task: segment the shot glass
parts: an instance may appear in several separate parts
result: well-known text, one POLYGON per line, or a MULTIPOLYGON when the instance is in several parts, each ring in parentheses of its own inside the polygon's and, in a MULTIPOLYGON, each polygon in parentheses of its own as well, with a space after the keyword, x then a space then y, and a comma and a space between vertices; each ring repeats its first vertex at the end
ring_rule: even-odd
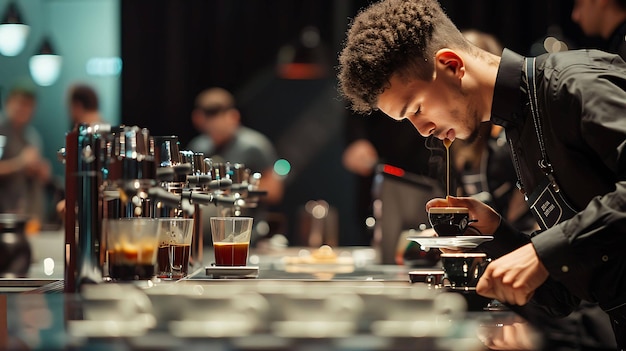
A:
POLYGON ((189 262, 193 230, 193 219, 189 218, 159 218, 159 244, 157 258, 158 273, 156 274, 161 278, 169 278, 178 279, 187 276, 189 267, 189 262))
POLYGON ((216 266, 246 266, 248 256, 250 239, 252 230, 253 218, 247 217, 212 217, 210 220, 212 235, 216 266))
POLYGON ((114 280, 132 280, 151 279, 155 274, 154 270, 156 263, 156 258, 158 243, 158 220, 150 218, 122 218, 118 219, 106 219, 105 227, 107 228, 107 245, 106 247, 109 265, 109 275, 114 280))

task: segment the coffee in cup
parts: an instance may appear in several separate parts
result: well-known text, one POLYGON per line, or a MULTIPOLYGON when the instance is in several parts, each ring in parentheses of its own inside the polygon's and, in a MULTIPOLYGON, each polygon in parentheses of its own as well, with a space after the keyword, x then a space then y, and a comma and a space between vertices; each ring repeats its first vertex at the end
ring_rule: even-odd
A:
POLYGON ((114 280, 150 280, 154 275, 154 270, 156 262, 158 243, 158 220, 150 218, 122 218, 118 219, 107 219, 105 223, 107 243, 107 255, 110 278, 114 280))
POLYGON ((431 207, 428 211, 429 221, 436 233, 440 236, 458 236, 463 235, 469 224, 471 222, 469 218, 469 210, 465 207, 431 207))
POLYGON ((210 220, 215 258, 215 266, 247 266, 247 261, 253 221, 252 217, 211 217, 210 220))
POLYGON ((475 288, 481 275, 490 261, 487 257, 486 253, 468 252, 466 253, 442 253, 440 257, 444 274, 443 280, 445 285, 449 284, 450 288, 459 288, 464 289, 471 288, 475 288))
POLYGON ((179 279, 185 277, 188 273, 191 247, 193 232, 193 219, 189 218, 159 218, 159 243, 157 256, 158 276, 161 278, 172 278, 179 279))

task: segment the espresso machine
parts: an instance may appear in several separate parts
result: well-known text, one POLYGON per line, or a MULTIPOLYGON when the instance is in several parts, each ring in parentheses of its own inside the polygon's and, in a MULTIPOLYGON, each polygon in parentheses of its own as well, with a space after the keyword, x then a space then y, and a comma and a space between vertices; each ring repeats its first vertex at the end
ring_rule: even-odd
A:
POLYGON ((238 199, 225 196, 221 196, 222 192, 227 191, 233 183, 230 179, 213 179, 212 172, 212 160, 204 157, 203 153, 198 153, 186 150, 180 150, 177 136, 154 136, 155 156, 158 162, 157 175, 159 186, 150 190, 150 196, 156 200, 153 205, 155 217, 167 217, 194 218, 194 223, 190 263, 193 267, 202 263, 203 240, 202 219, 202 207, 214 203, 234 206, 238 199))
POLYGON ((194 227, 191 252, 193 265, 202 264, 202 207, 216 204, 222 213, 234 216, 242 215, 242 209, 256 207, 261 196, 266 193, 257 189, 260 175, 251 173, 243 164, 215 163, 201 153, 180 150, 177 136, 151 136, 146 128, 97 124, 90 125, 82 124, 67 133, 65 147, 58 152, 66 166, 65 250, 66 254, 65 271, 65 292, 78 292, 82 284, 97 283, 106 280, 106 251, 103 224, 104 219, 139 217, 155 218, 164 217, 194 218, 194 227))
POLYGON ((139 217, 152 217, 152 212, 147 190, 156 185, 154 158, 151 151, 151 142, 148 130, 136 127, 120 126, 113 126, 105 124, 80 124, 67 134, 65 146, 59 153, 65 164, 66 171, 65 230, 65 292, 77 292, 83 284, 103 282, 103 263, 106 249, 104 245, 102 223, 104 218, 139 217))

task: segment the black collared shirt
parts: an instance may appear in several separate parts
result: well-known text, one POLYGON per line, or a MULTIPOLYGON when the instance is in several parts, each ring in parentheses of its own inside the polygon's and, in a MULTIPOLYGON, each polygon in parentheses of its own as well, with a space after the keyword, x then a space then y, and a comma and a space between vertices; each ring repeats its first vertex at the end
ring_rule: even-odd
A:
MULTIPOLYGON (((540 259, 555 280, 563 284, 578 297, 592 301, 598 301, 605 310, 626 301, 626 259, 624 253, 626 245, 626 63, 618 56, 593 50, 540 55, 536 62, 537 95, 547 153, 555 171, 555 176, 563 194, 580 212, 569 220, 564 221, 533 237, 532 242, 540 259)), ((526 83, 522 78, 524 58, 508 50, 504 50, 495 86, 492 110, 492 121, 504 127, 511 146, 517 157, 522 183, 527 193, 531 193, 545 176, 537 165, 541 157, 537 135, 527 106, 526 83)))

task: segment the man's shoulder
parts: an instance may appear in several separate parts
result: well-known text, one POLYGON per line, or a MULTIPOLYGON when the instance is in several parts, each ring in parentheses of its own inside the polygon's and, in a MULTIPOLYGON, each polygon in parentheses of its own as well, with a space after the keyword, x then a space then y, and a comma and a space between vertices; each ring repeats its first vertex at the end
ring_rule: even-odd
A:
POLYGON ((213 148, 213 144, 210 138, 205 135, 198 135, 190 140, 190 141, 187 145, 187 149, 197 152, 206 152, 211 149, 213 148))
POLYGON ((598 68, 602 69, 613 70, 615 69, 622 70, 626 69, 626 64, 620 56, 614 53, 611 53, 596 49, 580 49, 576 50, 571 50, 562 52, 543 55, 543 62, 545 62, 545 68, 548 68, 562 71, 566 70, 571 71, 582 70, 595 72, 598 68))
POLYGON ((258 131, 245 126, 241 126, 238 131, 238 138, 241 143, 247 145, 261 147, 273 147, 271 142, 269 138, 262 133, 258 131))

